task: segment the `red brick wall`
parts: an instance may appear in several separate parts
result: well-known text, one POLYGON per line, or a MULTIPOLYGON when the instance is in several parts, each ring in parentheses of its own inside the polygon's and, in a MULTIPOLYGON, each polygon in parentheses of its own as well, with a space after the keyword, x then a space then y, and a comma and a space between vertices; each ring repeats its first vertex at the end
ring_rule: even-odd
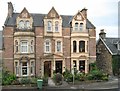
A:
POLYGON ((68 69, 70 69, 70 63, 71 65, 70 60, 71 53, 70 55, 71 51, 71 47, 70 36, 70 29, 68 28, 64 28, 63 31, 63 50, 64 54, 63 52, 64 57, 66 57, 68 58, 65 58, 65 62, 67 70, 68 69))
POLYGON ((43 31, 44 31, 42 27, 36 27, 35 30, 35 35, 36 37, 35 42, 36 40, 35 47, 36 52, 35 50, 36 54, 36 75, 40 75, 40 71, 41 67, 40 57, 44 56, 43 55, 44 49, 44 44, 43 35, 43 31))
POLYGON ((95 59, 96 53, 96 31, 94 29, 90 29, 89 32, 90 39, 89 40, 89 50, 90 54, 89 52, 90 56, 94 56, 95 57, 90 57, 90 61, 92 62, 96 61, 96 57, 95 59))
POLYGON ((3 31, 4 41, 3 39, 4 44, 4 48, 5 48, 3 52, 3 62, 5 67, 7 67, 7 69, 13 73, 13 62, 14 64, 13 58, 13 54, 14 48, 13 50, 14 44, 13 33, 14 29, 11 27, 5 27, 3 31))

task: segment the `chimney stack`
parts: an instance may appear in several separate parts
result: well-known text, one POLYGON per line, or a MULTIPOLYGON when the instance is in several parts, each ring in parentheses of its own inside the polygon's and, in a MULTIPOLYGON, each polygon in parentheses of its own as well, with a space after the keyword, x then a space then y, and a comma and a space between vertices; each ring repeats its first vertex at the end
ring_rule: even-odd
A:
POLYGON ((100 36, 103 40, 104 39, 106 38, 106 34, 104 30, 105 29, 101 29, 99 34, 99 38, 100 36))
POLYGON ((81 11, 85 18, 87 19, 87 9, 85 8, 84 7, 81 11))
POLYGON ((12 3, 10 2, 8 2, 8 17, 12 17, 14 9, 12 3))

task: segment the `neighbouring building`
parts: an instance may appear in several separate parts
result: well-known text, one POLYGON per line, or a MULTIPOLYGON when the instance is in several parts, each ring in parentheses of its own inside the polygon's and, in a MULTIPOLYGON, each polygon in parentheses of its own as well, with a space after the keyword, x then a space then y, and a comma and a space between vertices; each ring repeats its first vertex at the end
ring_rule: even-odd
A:
POLYGON ((5 21, 3 32, 4 39, 3 41, 4 45, 3 58, 4 66, 8 68, 9 71, 15 74, 19 77, 28 76, 45 76, 43 75, 53 76, 53 72, 58 72, 62 73, 65 69, 71 70, 74 65, 79 72, 83 72, 88 73, 89 71, 89 64, 95 62, 96 60, 96 32, 95 27, 87 18, 87 9, 83 9, 72 16, 70 15, 59 15, 57 11, 56 11, 54 7, 46 14, 34 13, 29 13, 27 9, 25 8, 19 13, 15 13, 14 10, 13 6, 11 2, 8 2, 8 15, 5 21))
MULTIPOLYGON (((2 31, 0 31, 0 74, 2 73, 2 56, 3 48, 3 44, 2 41, 3 43, 2 39, 3 41, 2 31)), ((0 83, 2 78, 1 76, 0 76, 0 83)))
POLYGON ((97 56, 96 60, 98 68, 102 70, 104 70, 102 71, 111 75, 114 75, 112 74, 116 75, 118 73, 120 66, 120 54, 119 56, 120 52, 120 39, 118 38, 116 38, 106 37, 106 33, 105 32, 103 28, 99 34, 99 39, 98 39, 96 47, 97 51, 96 50, 97 55, 95 56, 97 56))

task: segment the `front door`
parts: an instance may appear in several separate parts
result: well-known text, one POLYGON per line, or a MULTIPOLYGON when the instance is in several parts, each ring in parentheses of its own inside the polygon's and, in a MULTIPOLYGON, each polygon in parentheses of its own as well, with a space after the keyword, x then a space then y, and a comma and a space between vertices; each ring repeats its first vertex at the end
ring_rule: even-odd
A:
POLYGON ((62 61, 56 61, 56 73, 61 73, 62 75, 62 61))
POLYGON ((44 76, 48 76, 51 77, 51 61, 48 61, 44 62, 44 76))

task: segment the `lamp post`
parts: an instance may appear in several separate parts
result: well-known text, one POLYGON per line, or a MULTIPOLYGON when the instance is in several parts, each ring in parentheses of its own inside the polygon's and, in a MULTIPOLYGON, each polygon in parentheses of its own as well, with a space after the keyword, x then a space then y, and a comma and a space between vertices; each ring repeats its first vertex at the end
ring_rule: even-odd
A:
POLYGON ((75 64, 73 64, 72 75, 73 73, 73 86, 74 84, 75 78, 74 71, 75 66, 74 68, 75 64))

